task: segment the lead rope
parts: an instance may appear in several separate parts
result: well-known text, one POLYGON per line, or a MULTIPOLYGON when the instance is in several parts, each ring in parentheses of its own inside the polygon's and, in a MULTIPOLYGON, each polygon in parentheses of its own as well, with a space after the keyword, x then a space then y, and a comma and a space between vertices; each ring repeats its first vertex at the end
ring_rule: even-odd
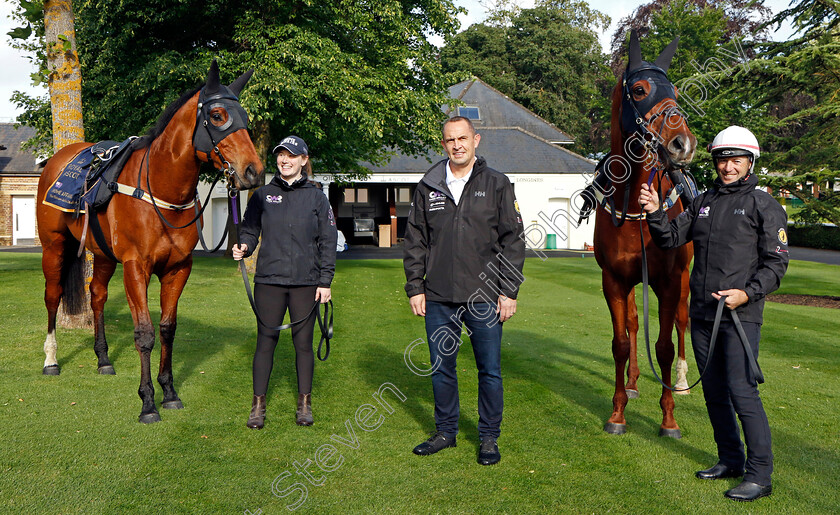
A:
MULTIPOLYGON (((649 284, 646 251, 641 220, 640 222, 640 231, 642 254, 643 300, 644 331, 648 362, 654 376, 663 387, 675 392, 688 391, 700 383, 710 364, 714 351, 726 296, 720 298, 717 306, 707 357, 700 375, 695 383, 684 389, 669 386, 662 381, 654 366, 650 347, 649 330, 649 307, 648 284, 649 284)), ((748 359, 752 379, 759 384, 764 383, 764 377, 759 367, 739 318, 735 310, 729 310, 748 359)))
MULTIPOLYGON (((244 259, 240 259, 239 266, 249 302, 259 324, 271 330, 280 331, 291 328, 306 321, 315 313, 321 335, 317 350, 317 356, 320 361, 326 361, 329 356, 331 348, 330 341, 334 337, 333 315, 334 311, 332 299, 324 304, 324 313, 322 317, 319 305, 323 303, 316 299, 309 313, 303 319, 278 326, 270 326, 262 321, 252 292, 244 259), (326 352, 322 358, 322 348, 325 344, 326 352)), ((231 212, 236 230, 232 232, 234 244, 239 245, 239 217, 238 190, 235 195, 231 194, 231 212)))

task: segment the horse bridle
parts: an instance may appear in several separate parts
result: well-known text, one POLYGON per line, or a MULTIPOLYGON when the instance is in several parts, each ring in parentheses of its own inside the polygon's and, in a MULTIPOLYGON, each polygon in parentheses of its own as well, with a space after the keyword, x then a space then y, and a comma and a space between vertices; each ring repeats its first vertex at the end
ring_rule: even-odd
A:
POLYGON ((196 123, 193 133, 193 140, 194 152, 198 159, 198 152, 203 152, 207 157, 208 161, 215 165, 211 157, 211 152, 216 154, 223 168, 215 168, 225 176, 228 182, 228 189, 235 189, 233 178, 235 171, 223 155, 219 147, 219 143, 228 136, 239 130, 248 128, 249 119, 247 113, 239 103, 239 98, 225 86, 220 85, 217 92, 207 95, 204 88, 200 89, 196 117, 196 123), (222 107, 228 112, 228 120, 219 127, 209 122, 210 113, 217 105, 222 107), (216 139, 212 131, 219 133, 220 137, 216 139), (203 127, 205 131, 199 131, 198 127, 203 127))
MULTIPOLYGON (((220 174, 215 178, 205 199, 200 208, 196 207, 196 215, 190 222, 181 226, 175 226, 169 223, 155 202, 151 189, 149 167, 149 147, 141 164, 141 169, 145 160, 147 176, 147 188, 152 199, 155 210, 161 220, 171 229, 183 229, 197 222, 200 224, 200 219, 209 202, 210 197, 220 177, 225 176, 227 184, 228 196, 232 199, 237 198, 239 191, 234 182, 235 171, 228 160, 222 154, 219 144, 223 139, 237 131, 248 127, 248 115, 239 103, 238 97, 225 86, 220 84, 218 92, 207 95, 203 86, 200 91, 192 140, 196 158, 200 160, 198 152, 204 153, 208 160, 220 174), (210 111, 217 106, 223 106, 228 114, 228 120, 219 127, 209 122, 210 111), (211 157, 212 153, 216 154, 222 167, 218 168, 211 157), (211 131, 211 127, 222 136, 217 140, 211 131), (203 127, 205 131, 200 131, 198 127, 203 127)), ((210 251, 204 241, 202 231, 199 230, 200 241, 205 250, 210 251)), ((227 223, 226 230, 219 243, 211 252, 219 249, 227 234, 227 223)), ((138 185, 140 180, 138 175, 138 185)))
POLYGON ((664 117, 663 124, 674 117, 685 119, 677 104, 676 89, 667 77, 666 71, 656 65, 645 62, 642 66, 631 70, 625 70, 622 82, 622 116, 621 121, 622 129, 627 133, 634 133, 638 134, 645 149, 653 153, 657 157, 657 161, 664 164, 664 168, 680 168, 672 160, 668 154, 660 152, 661 134, 651 127, 658 118, 664 117), (644 99, 637 101, 633 98, 631 87, 639 74, 647 81, 652 89, 644 99), (663 99, 672 99, 674 103, 663 110, 653 113, 649 119, 644 117, 663 99))

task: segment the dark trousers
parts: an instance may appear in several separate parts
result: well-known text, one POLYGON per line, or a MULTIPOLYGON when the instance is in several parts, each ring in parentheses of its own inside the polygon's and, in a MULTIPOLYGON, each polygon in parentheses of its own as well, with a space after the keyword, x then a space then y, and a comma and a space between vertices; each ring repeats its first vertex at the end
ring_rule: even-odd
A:
MULTIPOLYGON (((735 326, 728 313, 724 313, 724 319, 720 325, 716 345, 702 382, 706 404, 718 450, 719 462, 737 470, 745 469, 744 479, 761 485, 770 485, 773 466, 773 458, 769 423, 760 398, 756 382, 750 376, 748 358, 735 326), (736 414, 742 426, 747 449, 746 462, 744 456, 744 446, 740 437, 741 430, 736 419, 736 414)), ((698 367, 704 367, 708 354, 713 322, 691 318, 692 345, 698 367)), ((756 360, 758 355, 761 325, 757 323, 741 322, 756 360)))
POLYGON ((432 380, 435 403, 436 430, 453 437, 457 434, 460 410, 457 375, 457 356, 461 340, 462 324, 466 326, 476 361, 479 385, 478 406, 479 420, 478 427, 479 437, 490 436, 498 439, 502 419, 503 403, 503 391, 501 373, 501 347, 502 325, 499 321, 495 304, 477 303, 472 305, 426 301, 425 322, 433 369, 432 380))
MULTIPOLYGON (((299 393, 311 393, 314 368, 313 337, 314 331, 315 315, 312 311, 315 301, 316 286, 285 287, 258 283, 254 288, 254 295, 260 318, 264 323, 274 327, 281 325, 288 308, 290 321, 299 321, 312 312, 311 316, 306 321, 291 327, 292 338, 296 354, 296 368, 299 393)), ((265 395, 273 365, 274 352, 279 338, 279 331, 273 330, 258 323, 258 333, 256 349, 253 362, 253 383, 254 395, 265 395)))

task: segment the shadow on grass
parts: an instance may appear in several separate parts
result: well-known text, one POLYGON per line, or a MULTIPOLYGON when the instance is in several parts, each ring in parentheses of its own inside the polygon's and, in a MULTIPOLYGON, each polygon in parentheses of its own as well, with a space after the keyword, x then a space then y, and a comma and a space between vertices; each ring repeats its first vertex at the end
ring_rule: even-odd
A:
MULTIPOLYGON (((613 360, 580 349, 561 339, 549 339, 526 331, 513 329, 506 332, 506 339, 518 344, 515 350, 507 351, 503 348, 503 376, 537 384, 587 411, 604 424, 612 412, 612 394, 614 390, 614 365, 613 360), (598 387, 599 382, 606 388, 598 387)), ((627 406, 628 430, 657 445, 679 453, 705 467, 716 458, 713 454, 679 440, 658 436, 662 419, 654 419, 634 409, 634 404, 642 402, 655 402, 652 393, 656 392, 657 400, 661 394, 661 389, 656 389, 642 398, 630 401, 627 406)))

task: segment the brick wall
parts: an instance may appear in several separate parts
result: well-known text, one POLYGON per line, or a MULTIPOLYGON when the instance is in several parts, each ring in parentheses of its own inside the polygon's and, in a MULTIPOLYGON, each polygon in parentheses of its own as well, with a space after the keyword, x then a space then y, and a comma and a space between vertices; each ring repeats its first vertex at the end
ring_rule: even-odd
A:
MULTIPOLYGON (((0 176, 0 246, 11 246, 13 238, 13 227, 12 196, 25 195, 30 195, 34 197, 37 193, 38 177, 0 176)), ((36 232, 35 239, 36 245, 41 245, 36 232)))

